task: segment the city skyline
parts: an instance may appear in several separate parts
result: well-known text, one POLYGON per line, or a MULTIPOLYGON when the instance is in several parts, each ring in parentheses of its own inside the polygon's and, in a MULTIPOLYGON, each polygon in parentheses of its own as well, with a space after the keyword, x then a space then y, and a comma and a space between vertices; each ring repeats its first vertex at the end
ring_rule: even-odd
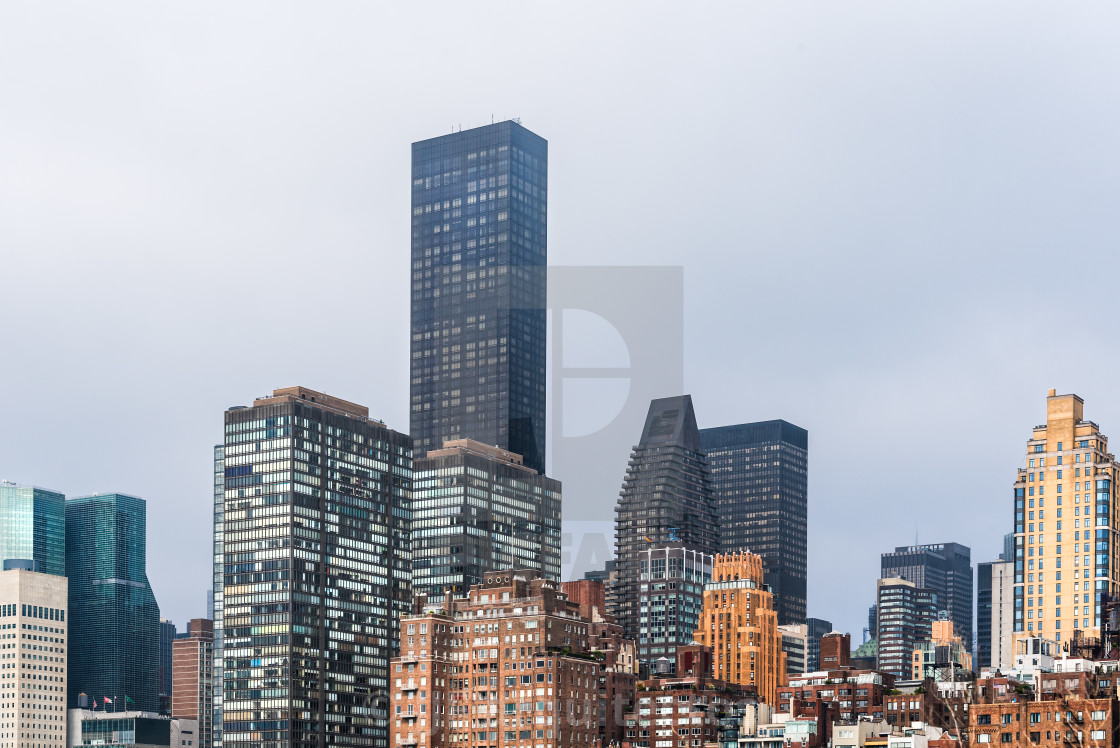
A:
MULTIPOLYGON (((362 31, 414 20, 407 10, 324 26, 295 11, 203 28, 187 14, 135 22, 83 8, 50 21, 74 43, 64 56, 39 43, 43 20, 30 8, 3 8, 4 54, 27 75, 0 83, 17 116, 2 124, 0 192, 11 206, 0 226, 12 282, 0 303, 10 350, 38 352, 4 369, 7 427, 0 437, 0 477, 73 495, 115 490, 146 497, 149 513, 149 576, 165 616, 180 625, 203 613, 200 591, 209 586, 212 446, 221 441, 220 412, 247 397, 297 383, 366 404, 396 430, 408 430, 407 325, 319 325, 307 317, 272 312, 268 300, 292 295, 309 304, 346 273, 363 292, 331 296, 340 319, 367 320, 370 297, 392 309, 407 305, 409 142, 516 116, 550 141, 549 254, 554 265, 677 265, 686 270, 684 386, 701 414, 719 413, 721 424, 783 418, 812 432, 808 612, 857 635, 881 549, 911 542, 916 507, 938 506, 921 524, 919 542, 953 540, 972 547, 974 560, 994 559, 1011 522, 1009 495, 1026 433, 1044 418, 1038 399, 1048 388, 1085 397, 1105 434, 1120 423, 1120 404, 1107 377, 1113 352, 1091 365, 1064 352, 1059 315, 1025 315, 1022 300, 1047 294, 1046 268, 1061 249, 1074 248, 1079 268, 1114 269, 1111 160, 1117 51, 1103 36, 1110 24, 1034 18, 1008 4, 964 28, 942 9, 889 8, 868 25, 830 8, 805 17, 795 9, 718 10, 674 29, 643 15, 646 42, 618 53, 618 32, 634 19, 611 8, 593 30, 539 8, 481 29, 469 44, 460 31, 474 20, 462 9, 423 21, 438 44, 484 69, 512 56, 522 60, 503 81, 477 80, 467 90, 420 96, 445 71, 428 61, 388 75, 414 53, 399 40, 371 46, 362 31), (264 352, 316 336, 325 355, 279 355, 250 366, 216 367, 217 346, 252 335, 264 352), (929 456, 950 442, 962 456, 955 487, 908 484, 903 501, 889 487, 923 472, 929 456), (872 512, 884 542, 865 553, 849 549, 872 512), (579 56, 527 31, 546 25, 581 41, 579 56), (671 41, 680 54, 671 65, 648 53, 649 39, 671 41), (216 62, 195 67, 182 61, 201 36, 216 62), (559 106, 577 85, 586 107, 559 106), (885 465, 884 480, 866 480, 870 463, 885 465), (962 430, 963 414, 983 425, 962 430), (163 415, 178 405, 174 429, 163 415)), ((566 513, 606 521, 622 466, 615 464, 611 485, 566 500, 566 513)), ((1089 294, 1086 316, 1108 318, 1108 300, 1089 294)), ((580 403, 591 412, 604 406, 593 394, 580 403)))

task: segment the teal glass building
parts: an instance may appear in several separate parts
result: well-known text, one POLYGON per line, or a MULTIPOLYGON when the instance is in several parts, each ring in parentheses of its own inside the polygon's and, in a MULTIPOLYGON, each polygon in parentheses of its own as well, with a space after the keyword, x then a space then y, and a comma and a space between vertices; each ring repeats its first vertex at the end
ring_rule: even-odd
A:
POLYGON ((66 532, 65 498, 63 494, 45 489, 0 482, 0 563, 33 561, 22 566, 46 573, 62 576, 66 574, 65 552, 66 532))
POLYGON ((69 652, 68 707, 77 709, 81 693, 98 698, 113 697, 131 709, 159 713, 159 666, 160 612, 146 575, 146 501, 120 493, 74 498, 66 502, 66 569, 69 580, 70 639, 69 652))

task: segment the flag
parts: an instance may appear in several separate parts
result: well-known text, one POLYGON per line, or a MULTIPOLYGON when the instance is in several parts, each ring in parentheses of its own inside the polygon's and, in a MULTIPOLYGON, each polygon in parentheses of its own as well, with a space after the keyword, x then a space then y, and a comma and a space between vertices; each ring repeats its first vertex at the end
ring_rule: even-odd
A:
POLYGON ((95 696, 92 700, 94 710, 95 709, 97 709, 98 705, 96 697, 95 696))
POLYGON ((648 542, 652 542, 652 538, 649 536, 645 536, 645 540, 648 542))
POLYGON ((112 699, 110 697, 104 696, 102 701, 106 704, 112 703, 112 699))
POLYGON ((126 703, 134 703, 126 694, 125 697, 126 703))

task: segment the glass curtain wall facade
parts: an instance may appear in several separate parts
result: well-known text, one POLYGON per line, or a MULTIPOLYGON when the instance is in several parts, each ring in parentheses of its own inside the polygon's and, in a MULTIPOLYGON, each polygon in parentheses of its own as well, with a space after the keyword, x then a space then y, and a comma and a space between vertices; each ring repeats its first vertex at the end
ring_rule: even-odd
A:
POLYGON ((654 544, 677 542, 698 553, 714 557, 719 545, 718 527, 710 486, 707 462, 702 452, 691 397, 684 396, 652 400, 640 441, 632 451, 616 510, 616 555, 618 578, 614 593, 615 614, 627 637, 640 641, 641 604, 649 602, 641 600, 640 591, 642 554, 654 544))
POLYGON ((0 482, 0 562, 31 561, 34 568, 40 572, 62 576, 66 575, 66 521, 65 498, 63 494, 45 489, 0 482))
POLYGON ((912 582, 898 578, 877 580, 877 670, 892 674, 901 680, 910 677, 912 670, 912 654, 917 645, 930 637, 932 624, 937 617, 938 597, 933 590, 918 587, 912 582))
POLYGON ((410 438, 369 417, 367 408, 302 387, 276 390, 271 397, 257 399, 252 407, 232 408, 225 413, 223 547, 225 564, 222 591, 224 678, 222 742, 228 748, 320 748, 324 746, 383 746, 388 743, 383 698, 387 690, 389 657, 399 649, 399 618, 411 605, 409 534, 412 463, 410 438))
POLYGON ((160 619, 159 659, 159 680, 160 714, 170 715, 172 684, 172 650, 173 642, 177 637, 178 633, 175 624, 167 619, 160 619))
POLYGON ((213 497, 213 552, 212 587, 209 599, 209 614, 213 622, 212 709, 213 713, 211 740, 214 748, 220 748, 222 743, 223 699, 224 682, 223 673, 222 624, 224 569, 224 497, 225 479, 224 445, 215 445, 214 450, 213 497))
POLYGON ((427 594, 431 600, 443 600, 446 593, 464 596, 473 585, 482 583, 486 571, 517 569, 538 571, 546 578, 559 582, 561 558, 561 483, 521 464, 520 456, 470 440, 458 440, 428 454, 426 458, 414 459, 412 545, 414 594, 427 594))
POLYGON ((886 553, 881 555, 881 577, 899 577, 914 582, 918 587, 932 589, 936 594, 941 608, 953 622, 956 633, 971 646, 973 631, 974 580, 969 547, 956 543, 942 543, 894 548, 894 553, 886 553))
POLYGON ((547 206, 547 141, 511 120, 414 143, 412 147, 411 394, 410 430, 418 457, 440 447, 445 440, 469 438, 523 455, 526 465, 544 474, 545 443, 547 206))
POLYGON ((807 621, 807 655, 806 672, 817 672, 820 668, 821 638, 834 630, 831 622, 823 619, 809 617, 807 621))
POLYGON ((765 579, 772 589, 779 625, 802 624, 807 618, 807 430, 781 420, 774 420, 700 430, 701 444, 709 464, 713 496, 720 526, 720 553, 727 554, 747 551, 762 557, 765 579))
POLYGON ((680 543, 671 543, 646 549, 640 553, 640 626, 637 652, 640 662, 651 663, 665 658, 659 670, 675 672, 677 646, 691 643, 700 622, 705 584, 712 579, 714 556, 687 548, 680 543))
POLYGON ((107 697, 141 711, 159 713, 160 612, 146 575, 146 501, 119 493, 70 499, 66 502, 67 574, 69 581, 70 636, 68 704, 77 709, 81 693, 100 698, 107 697))

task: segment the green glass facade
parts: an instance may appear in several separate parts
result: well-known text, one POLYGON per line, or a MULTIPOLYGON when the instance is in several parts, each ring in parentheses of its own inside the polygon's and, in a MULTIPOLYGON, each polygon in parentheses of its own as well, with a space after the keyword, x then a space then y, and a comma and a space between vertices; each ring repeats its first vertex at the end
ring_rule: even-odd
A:
POLYGON ((63 576, 66 574, 66 525, 65 498, 63 494, 45 489, 0 482, 0 562, 17 561, 33 561, 40 572, 63 576))
POLYGON ((321 748, 325 746, 385 746, 389 742, 383 698, 388 686, 389 658, 399 650, 399 616, 410 609, 410 501, 412 470, 412 439, 366 416, 364 408, 298 387, 246 407, 226 411, 223 462, 224 507, 221 516, 224 575, 220 587, 223 656, 222 743, 225 748, 321 748), (338 408, 316 404, 329 401, 343 404, 338 408))
POLYGON ((66 502, 66 565, 69 581, 70 641, 68 691, 69 707, 77 708, 81 692, 93 697, 121 699, 128 707, 148 712, 159 712, 159 609, 146 576, 146 501, 122 494, 108 494, 72 499, 66 502))

